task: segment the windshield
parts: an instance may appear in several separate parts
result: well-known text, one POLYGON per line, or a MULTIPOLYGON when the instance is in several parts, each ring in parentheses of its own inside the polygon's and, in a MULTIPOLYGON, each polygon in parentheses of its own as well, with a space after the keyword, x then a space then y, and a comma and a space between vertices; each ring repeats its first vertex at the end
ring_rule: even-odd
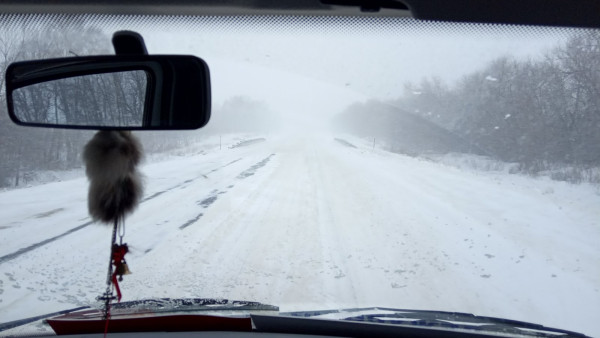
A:
MULTIPOLYGON (((164 297, 221 298, 262 302, 279 306, 283 312, 378 306, 410 309, 456 311, 532 322, 599 336, 597 315, 600 311, 600 95, 600 31, 594 30, 423 22, 403 18, 75 16, 7 16, 0 19, 0 61, 3 69, 17 60, 113 53, 110 38, 115 31, 127 29, 141 33, 151 54, 193 54, 205 60, 210 69, 213 96, 211 121, 203 130, 180 132, 135 132, 144 147, 144 195, 138 209, 124 221, 123 240, 130 246, 127 261, 131 273, 120 282, 123 301, 164 297)), ((88 183, 80 154, 94 132, 18 127, 9 122, 3 93, 0 118, 0 319, 4 322, 95 303, 105 289, 112 227, 90 221, 87 206, 88 183)))

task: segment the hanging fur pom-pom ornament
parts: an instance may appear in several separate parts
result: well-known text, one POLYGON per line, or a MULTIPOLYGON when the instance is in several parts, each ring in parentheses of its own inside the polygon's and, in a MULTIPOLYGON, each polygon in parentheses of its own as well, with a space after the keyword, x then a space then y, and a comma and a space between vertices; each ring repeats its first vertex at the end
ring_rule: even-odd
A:
POLYGON ((90 182, 88 201, 88 207, 91 217, 95 220, 108 223, 121 219, 136 208, 142 195, 142 179, 137 167, 142 157, 142 148, 138 139, 129 131, 99 131, 88 143, 84 148, 83 157, 86 167, 86 174, 90 182))

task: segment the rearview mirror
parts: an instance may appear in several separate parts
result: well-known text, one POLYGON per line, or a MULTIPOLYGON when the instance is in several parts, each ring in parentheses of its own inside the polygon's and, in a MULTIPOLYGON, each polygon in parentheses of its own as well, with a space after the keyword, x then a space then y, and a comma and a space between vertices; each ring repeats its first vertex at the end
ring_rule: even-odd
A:
POLYGON ((210 119, 211 98, 209 69, 204 61, 194 56, 150 55, 122 55, 118 56, 95 56, 29 61, 13 63, 7 68, 6 77, 7 99, 9 115, 14 122, 20 125, 83 129, 195 129, 203 127, 210 119))

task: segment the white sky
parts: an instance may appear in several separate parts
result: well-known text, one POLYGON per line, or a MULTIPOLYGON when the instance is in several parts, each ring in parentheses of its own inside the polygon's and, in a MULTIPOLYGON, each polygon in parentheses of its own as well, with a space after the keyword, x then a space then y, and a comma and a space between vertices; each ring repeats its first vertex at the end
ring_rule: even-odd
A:
MULTIPOLYGON (((347 25, 335 26, 328 24, 318 29, 305 22, 279 26, 268 20, 242 21, 230 19, 224 23, 213 20, 194 22, 182 19, 174 22, 150 24, 141 20, 118 25, 119 29, 130 29, 138 31, 144 36, 149 52, 157 54, 194 54, 204 59, 210 66, 213 92, 213 108, 229 97, 241 95, 264 101, 277 113, 302 113, 335 114, 351 103, 369 98, 392 99, 402 95, 405 82, 419 83, 424 77, 437 76, 450 85, 463 76, 482 68, 492 60, 501 56, 512 55, 518 58, 538 58, 565 39, 572 32, 547 28, 507 27, 484 25, 478 26, 427 24, 410 21, 390 21, 370 26, 363 24, 358 28, 347 25)), ((110 27, 104 27, 110 33, 110 27)))

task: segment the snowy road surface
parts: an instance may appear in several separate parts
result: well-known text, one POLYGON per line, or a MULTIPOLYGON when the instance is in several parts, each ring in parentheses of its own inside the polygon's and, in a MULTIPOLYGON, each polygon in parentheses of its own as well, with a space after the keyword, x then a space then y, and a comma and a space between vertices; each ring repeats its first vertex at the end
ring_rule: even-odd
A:
MULTIPOLYGON (((132 272, 121 284, 124 300, 155 297, 211 297, 259 301, 277 305, 284 311, 370 306, 459 311, 528 321, 600 336, 600 246, 600 198, 597 188, 505 174, 464 171, 431 162, 389 153, 358 144, 356 149, 329 136, 266 136, 266 141, 143 165, 146 180, 145 199, 135 214, 127 219, 125 238, 131 250, 126 259, 132 272)), ((104 291, 110 236, 110 227, 90 223, 86 208, 87 180, 82 178, 0 193, 0 323, 91 303, 104 291)))

